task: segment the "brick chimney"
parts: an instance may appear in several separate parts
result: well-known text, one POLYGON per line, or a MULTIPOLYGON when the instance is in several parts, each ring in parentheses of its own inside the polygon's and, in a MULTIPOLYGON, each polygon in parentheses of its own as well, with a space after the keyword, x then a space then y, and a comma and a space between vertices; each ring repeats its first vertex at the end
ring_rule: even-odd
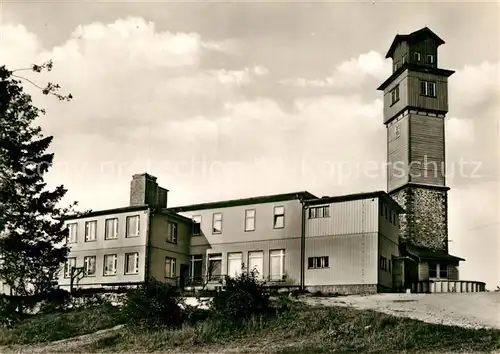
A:
POLYGON ((156 207, 165 208, 167 207, 167 202, 168 190, 158 186, 157 181, 156 183, 157 178, 144 172, 143 174, 133 174, 130 189, 130 206, 145 205, 145 204, 156 207))

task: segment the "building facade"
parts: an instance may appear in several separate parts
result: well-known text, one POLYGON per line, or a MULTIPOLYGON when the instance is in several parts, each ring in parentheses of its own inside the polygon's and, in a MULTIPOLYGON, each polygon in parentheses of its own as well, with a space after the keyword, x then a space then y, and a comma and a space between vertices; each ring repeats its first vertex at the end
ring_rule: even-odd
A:
POLYGON ((188 263, 189 251, 189 243, 192 226, 191 220, 165 210, 167 190, 156 185, 156 178, 147 174, 133 175, 130 191, 130 206, 121 208, 91 212, 79 217, 67 217, 66 224, 69 230, 67 245, 70 250, 67 261, 62 270, 59 279, 60 287, 66 289, 74 288, 103 287, 109 288, 138 285, 150 277, 176 284, 188 263))
POLYGON ((269 286, 307 289, 313 291, 348 293, 366 293, 393 290, 393 261, 399 257, 398 228, 399 215, 404 210, 384 192, 365 193, 345 196, 319 198, 306 191, 169 208, 163 205, 164 199, 157 199, 156 179, 147 174, 133 176, 130 193, 132 205, 123 208, 92 212, 82 216, 67 219, 69 255, 58 282, 62 288, 102 287, 107 288, 140 284, 150 277, 177 285, 184 289, 202 287, 209 289, 223 287, 226 276, 234 276, 242 272, 255 271, 258 278, 269 286), (149 181, 155 181, 147 188, 143 188, 149 181))
POLYGON ((384 123, 387 129, 387 192, 383 191, 319 198, 306 191, 168 208, 168 190, 159 186, 155 177, 147 174, 133 175, 130 187, 130 205, 122 208, 92 212, 82 216, 67 217, 69 255, 60 275, 59 284, 63 288, 132 286, 139 284, 151 277, 186 288, 206 287, 211 288, 223 287, 225 277, 252 270, 269 286, 299 288, 314 291, 346 293, 369 293, 391 291, 484 291, 484 283, 459 281, 459 262, 465 260, 448 253, 448 212, 445 167, 445 142, 444 121, 448 108, 447 81, 454 71, 439 68, 437 50, 445 42, 427 27, 407 35, 397 35, 385 57, 393 60, 393 73, 378 89, 384 92, 384 123))

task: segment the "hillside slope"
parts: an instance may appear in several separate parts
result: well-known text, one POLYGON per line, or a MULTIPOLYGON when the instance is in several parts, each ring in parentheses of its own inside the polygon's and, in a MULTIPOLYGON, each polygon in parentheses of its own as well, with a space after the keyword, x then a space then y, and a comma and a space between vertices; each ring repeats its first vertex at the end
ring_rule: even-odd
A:
POLYGON ((402 294, 382 294, 363 296, 349 296, 329 298, 316 298, 310 297, 301 299, 310 305, 339 306, 347 306, 362 309, 369 309, 397 316, 421 320, 430 323, 453 325, 469 328, 495 328, 500 329, 500 292, 485 292, 481 293, 402 294))

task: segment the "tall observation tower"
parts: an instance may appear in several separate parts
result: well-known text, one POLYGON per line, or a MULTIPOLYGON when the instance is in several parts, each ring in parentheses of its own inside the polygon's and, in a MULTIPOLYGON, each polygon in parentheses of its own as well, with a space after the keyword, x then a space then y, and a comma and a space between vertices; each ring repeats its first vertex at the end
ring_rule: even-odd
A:
MULTIPOLYGON (((464 259, 448 255, 448 212, 447 193, 449 189, 446 185, 445 170, 445 118, 448 111, 448 78, 455 72, 438 67, 438 47, 445 43, 442 39, 427 27, 405 35, 396 35, 385 57, 392 59, 392 73, 378 89, 384 92, 384 123, 387 129, 387 191, 407 212, 400 218, 400 241, 403 255, 413 255, 416 262, 415 269, 406 276, 420 281, 435 278, 458 279, 458 262, 464 259)), ((407 265, 405 274, 411 266, 407 265)))

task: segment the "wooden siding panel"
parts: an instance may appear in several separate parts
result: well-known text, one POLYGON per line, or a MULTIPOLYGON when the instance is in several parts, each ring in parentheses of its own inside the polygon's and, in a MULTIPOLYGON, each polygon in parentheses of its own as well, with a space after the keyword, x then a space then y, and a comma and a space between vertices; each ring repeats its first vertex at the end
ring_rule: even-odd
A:
POLYGON ((364 234, 343 235, 332 237, 319 237, 306 239, 305 250, 305 259, 306 263, 305 276, 305 286, 334 285, 377 284, 377 233, 369 233, 364 234), (329 256, 329 268, 321 269, 307 269, 307 257, 319 257, 322 256, 329 256))
POLYGON ((459 280, 459 267, 455 265, 450 265, 452 264, 448 265, 448 280, 459 280))
POLYGON ((435 40, 431 38, 428 38, 422 41, 417 41, 411 44, 410 48, 411 50, 411 62, 417 64, 424 64, 433 67, 437 67, 437 44, 435 40), (430 54, 434 56, 434 63, 431 65, 427 64, 427 60, 426 55, 430 54), (421 55, 421 61, 419 62, 414 60, 413 53, 418 51, 421 55))
POLYGON ((391 191, 409 182, 408 172, 409 168, 409 121, 408 116, 406 116, 394 121, 387 125, 388 156, 387 175, 388 190, 391 191), (397 129, 399 129, 399 138, 397 135, 397 129))
POLYGON ((428 263, 424 262, 418 264, 418 280, 421 281, 425 281, 429 280, 429 268, 428 263))
POLYGON ((326 218, 320 218, 312 219, 306 218, 306 237, 329 236, 362 233, 378 232, 378 198, 372 199, 366 199, 328 204, 330 207, 330 217, 326 218))
POLYGON ((408 105, 415 107, 442 111, 447 113, 448 109, 448 79, 447 77, 434 74, 417 72, 412 71, 408 75, 407 83, 408 85, 408 105), (436 97, 429 97, 421 95, 421 80, 436 82, 436 97))
POLYGON ((392 118, 399 112, 403 110, 408 104, 408 70, 406 70, 394 80, 384 91, 384 123, 385 123, 392 118), (399 101, 392 105, 391 96, 391 91, 399 84, 399 101))
POLYGON ((410 172, 410 181, 417 183, 445 186, 445 167, 444 163, 445 159, 444 122, 444 118, 415 114, 410 114, 410 156, 411 163, 410 172))

